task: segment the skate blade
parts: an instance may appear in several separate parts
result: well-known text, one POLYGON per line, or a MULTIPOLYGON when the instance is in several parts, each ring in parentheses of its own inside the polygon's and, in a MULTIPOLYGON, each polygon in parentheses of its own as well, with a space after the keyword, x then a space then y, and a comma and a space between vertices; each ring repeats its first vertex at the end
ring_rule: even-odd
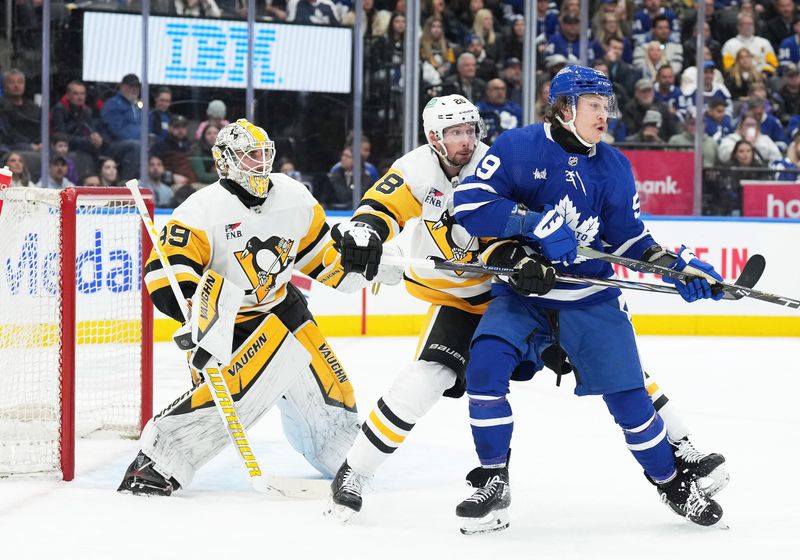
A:
POLYGON ((712 497, 725 488, 728 484, 730 480, 730 474, 721 466, 711 472, 708 476, 697 479, 697 483, 703 491, 708 497, 712 497))
POLYGON ((331 500, 328 504, 323 512, 323 517, 339 523, 343 525, 347 524, 358 512, 345 506, 335 503, 331 500))
POLYGON ((482 534, 500 531, 509 527, 510 523, 510 517, 507 507, 506 509, 496 510, 481 518, 460 518, 462 521, 462 525, 460 528, 460 532, 465 535, 471 535, 482 534))

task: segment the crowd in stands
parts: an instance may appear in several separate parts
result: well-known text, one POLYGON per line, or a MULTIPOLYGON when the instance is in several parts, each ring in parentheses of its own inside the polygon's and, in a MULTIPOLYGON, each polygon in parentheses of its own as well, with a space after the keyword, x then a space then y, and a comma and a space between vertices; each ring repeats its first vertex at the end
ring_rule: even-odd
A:
MULTIPOLYGON (((704 128, 703 155, 705 168, 758 168, 774 170, 767 178, 798 179, 797 137, 800 130, 800 10, 793 0, 705 0, 703 81, 697 84, 695 5, 694 0, 594 0, 590 2, 589 64, 607 74, 614 83, 618 113, 610 122, 606 142, 630 146, 660 145, 689 150, 698 122, 704 128), (696 107, 696 88, 702 87, 703 106, 696 107)), ((410 27, 420 36, 419 65, 421 107, 432 96, 460 93, 477 105, 488 128, 487 143, 492 143, 503 131, 523 125, 521 83, 525 26, 522 0, 422 0, 419 20, 411 27, 405 16, 405 0, 364 0, 365 90, 365 136, 379 140, 374 146, 367 138, 362 145, 362 188, 368 188, 400 153, 404 76, 404 35, 410 27)), ((228 122, 225 100, 208 100, 206 121, 197 123, 171 111, 173 93, 168 87, 156 86, 151 91, 152 112, 144 118, 137 103, 141 85, 136 74, 123 76, 113 95, 90 106, 86 101, 86 84, 73 79, 50 108, 50 172, 43 184, 56 188, 72 184, 119 184, 138 174, 141 149, 149 154, 147 185, 155 190, 159 206, 173 206, 216 177, 210 151, 217 131, 228 122), (146 117, 150 134, 147 147, 140 145, 140 122, 146 117)), ((536 1, 536 76, 535 120, 541 120, 552 77, 566 65, 578 62, 580 34, 580 0, 536 1)), ((0 105, 0 149, 20 184, 30 184, 31 155, 40 151, 40 109, 31 99, 23 72, 11 69, 3 74, 3 95, 0 105)), ((355 17, 352 0, 258 0, 258 18, 314 25, 354 25, 355 17)), ((312 180, 278 153, 279 167, 306 181, 328 208, 351 208, 354 175, 352 138, 341 138, 340 162, 320 162, 334 167, 312 180)), ((152 13, 205 17, 244 18, 247 4, 244 0, 152 0, 152 13)), ((116 0, 114 9, 138 9, 135 2, 116 0)))

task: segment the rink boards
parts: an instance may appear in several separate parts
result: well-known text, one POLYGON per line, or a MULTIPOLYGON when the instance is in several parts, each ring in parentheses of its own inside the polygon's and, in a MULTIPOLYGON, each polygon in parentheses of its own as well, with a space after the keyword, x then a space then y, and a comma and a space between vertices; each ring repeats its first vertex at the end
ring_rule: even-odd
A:
MULTIPOLYGON (((721 218, 649 218, 646 222, 656 240, 667 247, 676 248, 685 243, 692 248, 700 258, 709 262, 730 282, 735 279, 749 255, 760 253, 766 257, 767 266, 758 288, 765 291, 800 299, 800 260, 796 258, 800 220, 727 219, 721 218)), ((624 293, 637 330, 641 334, 660 334, 746 336, 800 336, 800 311, 750 299, 717 302, 704 301, 687 304, 677 296, 637 292, 626 289, 624 293)), ((367 292, 343 294, 313 282, 308 282, 306 292, 309 297, 311 308, 324 332, 330 336, 377 335, 414 335, 419 332, 427 305, 407 294, 403 286, 382 286, 378 295, 367 292)), ((175 327, 175 323, 156 312, 155 336, 157 340, 168 340, 175 327)), ((159 211, 154 222, 159 229, 169 218, 169 212, 159 211)), ((618 270, 619 277, 633 279, 644 278, 637 273, 618 270)), ((347 215, 340 213, 329 218, 330 224, 346 219, 347 215)))

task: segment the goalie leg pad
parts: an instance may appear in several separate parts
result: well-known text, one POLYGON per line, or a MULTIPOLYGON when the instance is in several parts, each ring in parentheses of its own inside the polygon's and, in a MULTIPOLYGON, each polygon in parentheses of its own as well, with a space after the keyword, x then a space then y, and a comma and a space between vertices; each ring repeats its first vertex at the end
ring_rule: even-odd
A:
MULTIPOLYGON (((308 353, 276 316, 270 314, 235 352, 232 361, 221 369, 235 402, 240 419, 246 428, 260 419, 308 367, 310 359, 308 353)), ((196 470, 220 452, 230 441, 207 386, 203 384, 192 389, 148 423, 141 437, 142 451, 154 461, 158 471, 168 478, 172 475, 184 488, 190 483, 196 470)))
POLYGON ((333 477, 342 463, 358 432, 359 425, 354 393, 346 373, 316 324, 308 321, 295 331, 295 336, 311 355, 311 363, 278 403, 281 412, 284 432, 292 447, 302 454, 311 465, 326 476, 333 477))

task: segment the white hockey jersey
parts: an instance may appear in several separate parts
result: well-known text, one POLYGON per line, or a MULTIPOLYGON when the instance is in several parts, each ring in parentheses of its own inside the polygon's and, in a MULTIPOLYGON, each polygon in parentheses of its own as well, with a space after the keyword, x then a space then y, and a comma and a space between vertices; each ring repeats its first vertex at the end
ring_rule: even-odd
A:
MULTIPOLYGON (((443 172, 437 155, 428 144, 415 149, 395 161, 389 171, 366 192, 352 219, 369 224, 379 232, 384 242, 398 234, 412 218, 420 218, 414 227, 411 240, 411 256, 417 258, 438 257, 461 262, 474 262, 485 245, 452 219, 452 192, 462 179, 474 173, 476 165, 489 148, 480 142, 471 160, 451 182, 443 172)), ((474 313, 483 313, 490 299, 491 276, 408 267, 405 274, 406 288, 412 295, 428 302, 455 307, 474 313)))
MULTIPOLYGON (((271 173, 268 195, 260 205, 248 206, 218 181, 193 194, 175 210, 161 233, 160 244, 169 261, 185 296, 192 296, 203 271, 209 267, 246 291, 240 319, 270 310, 286 297, 286 287, 295 269, 335 288, 343 279, 338 253, 333 248, 323 209, 304 185, 283 174, 271 173)), ((179 317, 167 277, 154 251, 147 261, 145 280, 153 301, 159 309, 175 318, 179 317)))

